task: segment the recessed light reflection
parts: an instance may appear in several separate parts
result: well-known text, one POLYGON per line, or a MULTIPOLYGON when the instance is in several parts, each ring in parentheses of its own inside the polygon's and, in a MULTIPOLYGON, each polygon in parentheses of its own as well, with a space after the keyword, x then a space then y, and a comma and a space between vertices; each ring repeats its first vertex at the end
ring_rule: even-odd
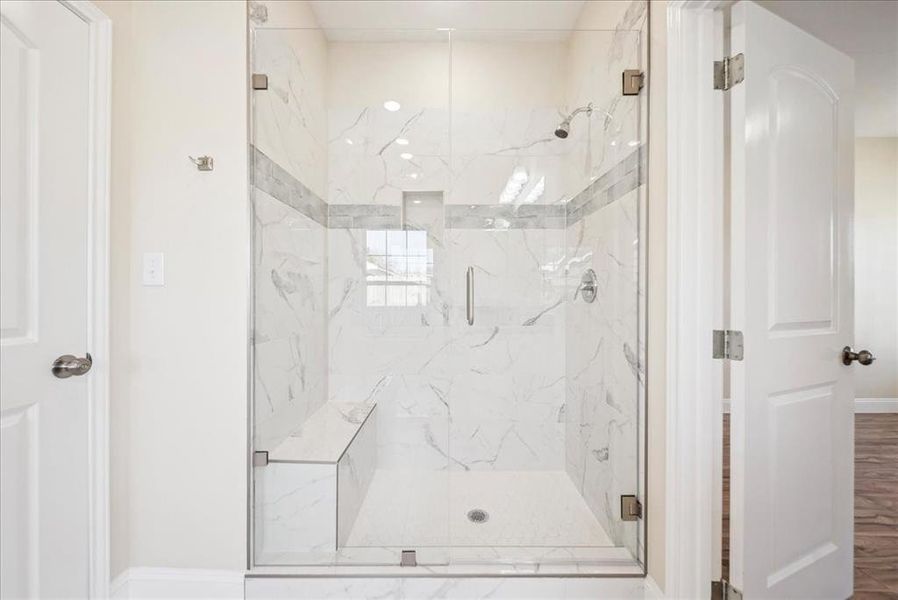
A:
POLYGON ((398 138, 394 141, 399 145, 400 145, 404 146, 409 144, 409 140, 408 140, 404 138, 398 138))
POLYGON ((346 138, 345 141, 348 145, 353 145, 354 143, 354 141, 352 139, 346 138))
POLYGON ((413 204, 419 205, 423 202, 420 200, 413 200, 413 204))
POLYGON ((628 146, 630 147, 634 147, 638 145, 640 141, 636 140, 632 140, 628 142, 628 146))
POLYGON ((389 101, 385 101, 383 105, 386 110, 393 112, 400 110, 401 106, 397 101, 391 100, 387 100, 389 101))
POLYGON ((409 160, 413 158, 413 154, 405 152, 406 153, 401 153, 400 156, 402 159, 409 160))
POLYGON ((499 197, 499 204, 509 204, 514 202, 517 198, 526 184, 529 180, 529 175, 527 171, 524 167, 518 166, 513 171, 499 197))
POLYGON ((542 196, 545 190, 545 178, 543 175, 537 182, 532 189, 524 199, 523 202, 525 204, 532 204, 536 203, 538 199, 542 196))

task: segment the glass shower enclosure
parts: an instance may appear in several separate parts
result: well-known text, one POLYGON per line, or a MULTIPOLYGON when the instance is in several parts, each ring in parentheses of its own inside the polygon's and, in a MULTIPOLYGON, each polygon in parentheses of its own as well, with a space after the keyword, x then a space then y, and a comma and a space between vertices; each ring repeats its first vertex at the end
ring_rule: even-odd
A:
POLYGON ((563 30, 506 30, 321 28, 304 17, 253 15, 251 57, 253 258, 251 567, 270 570, 326 566, 384 568, 426 567, 441 572, 643 573, 644 522, 621 513, 628 496, 644 501, 645 267, 645 93, 622 95, 623 70, 646 71, 646 2, 622 2, 598 15, 581 14, 577 27, 563 30))

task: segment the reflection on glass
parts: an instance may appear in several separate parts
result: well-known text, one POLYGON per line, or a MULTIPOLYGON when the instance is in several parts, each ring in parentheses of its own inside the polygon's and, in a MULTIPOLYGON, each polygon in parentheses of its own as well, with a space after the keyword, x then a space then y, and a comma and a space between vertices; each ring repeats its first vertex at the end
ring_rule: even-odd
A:
POLYGON ((427 231, 381 230, 368 230, 367 235, 366 278, 367 290, 366 295, 368 307, 422 307, 428 305, 433 271, 433 250, 428 248, 427 231))

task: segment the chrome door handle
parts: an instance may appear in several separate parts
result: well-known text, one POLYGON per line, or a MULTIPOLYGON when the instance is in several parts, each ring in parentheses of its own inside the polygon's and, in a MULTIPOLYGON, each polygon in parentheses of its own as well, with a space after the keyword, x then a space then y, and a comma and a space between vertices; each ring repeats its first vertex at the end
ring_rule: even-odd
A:
POLYGON ((92 368, 92 357, 88 352, 85 358, 79 358, 72 355, 63 355, 56 359, 52 364, 51 371, 54 376, 61 379, 68 378, 72 376, 81 376, 87 373, 92 368))
POLYGON ((853 361, 857 361, 862 365, 867 366, 873 363, 875 359, 874 355, 867 350, 862 350, 859 352, 853 352, 850 346, 845 346, 842 351, 842 361, 844 365, 851 365, 853 361))
POLYGON ((466 316, 469 326, 474 325, 474 271, 473 267, 468 267, 466 274, 466 316))

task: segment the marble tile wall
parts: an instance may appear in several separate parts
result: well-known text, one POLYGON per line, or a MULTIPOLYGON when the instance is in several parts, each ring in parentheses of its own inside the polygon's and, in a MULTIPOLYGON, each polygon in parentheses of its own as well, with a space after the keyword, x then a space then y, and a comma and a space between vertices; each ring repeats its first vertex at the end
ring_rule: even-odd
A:
POLYGON ((337 505, 337 531, 336 539, 338 548, 344 547, 361 508, 377 466, 377 408, 375 407, 337 463, 336 501, 337 505))
POLYGON ((447 297, 444 292, 446 272, 441 231, 428 231, 427 242, 433 255, 430 302, 424 305, 402 306, 370 306, 366 279, 369 265, 368 252, 382 252, 375 248, 375 236, 383 240, 384 230, 333 228, 329 230, 329 307, 328 314, 329 342, 329 385, 331 401, 378 402, 378 464, 379 468, 446 469, 448 462, 448 393, 450 366, 445 362, 451 355, 442 351, 451 343, 447 297))
POLYGON ((620 71, 645 65, 646 3, 595 3, 581 19, 588 26, 590 17, 603 23, 612 18, 618 23, 612 35, 599 37, 577 32, 571 38, 571 64, 580 76, 569 79, 569 96, 579 104, 590 98, 599 98, 598 106, 615 116, 602 144, 586 143, 581 151, 592 155, 593 166, 587 187, 569 202, 567 238, 566 371, 565 451, 567 472, 615 543, 627 547, 636 557, 642 556, 642 523, 620 521, 619 497, 624 494, 643 494, 639 473, 643 465, 640 410, 644 403, 645 350, 642 335, 645 315, 644 246, 645 174, 645 122, 646 94, 627 98, 619 95, 620 71), (598 276, 599 290, 595 303, 588 304, 575 295, 582 273, 592 267, 598 276), (595 55, 607 57, 596 62, 595 55))
POLYGON ((322 31, 314 29, 266 29, 255 26, 253 32, 253 72, 268 74, 268 93, 253 94, 253 144, 320 198, 326 198, 328 161, 327 148, 328 125, 326 103, 327 41, 322 31))
POLYGON ((337 471, 334 464, 269 463, 266 467, 254 470, 255 484, 255 551, 257 564, 266 564, 270 562, 269 558, 280 553, 332 553, 336 550, 337 522, 337 471))
POLYGON ((621 74, 623 70, 644 68, 646 64, 647 2, 636 0, 632 2, 604 2, 586 3, 577 24, 578 31, 572 32, 568 42, 567 65, 569 76, 566 80, 565 96, 568 110, 592 103, 595 109, 591 117, 585 120, 582 114, 574 119, 568 140, 572 141, 570 161, 577 170, 573 173, 569 188, 579 191, 621 162, 645 139, 641 115, 645 114, 645 95, 621 96, 621 74), (598 34, 595 29, 604 30, 598 34))
MULTIPOLYGON (((446 79, 434 84, 446 94, 428 105, 413 99, 427 96, 388 78, 382 84, 382 98, 395 97, 403 107, 392 113, 378 103, 338 107, 330 109, 330 206, 329 253, 330 335, 330 399, 351 402, 376 397, 379 407, 379 467, 391 469, 535 470, 563 469, 563 426, 559 416, 563 397, 562 283, 554 286, 547 275, 560 268, 566 212, 560 201, 564 146, 553 135, 558 110, 487 106, 477 100, 484 91, 468 90, 474 106, 449 108, 449 79, 474 67, 449 57, 447 43, 443 53, 431 49, 417 66, 446 79), (439 190, 443 205, 436 219, 413 227, 426 229, 432 268, 428 300, 420 306, 370 306, 367 294, 367 231, 402 228, 409 215, 403 193, 439 190), (476 322, 472 328, 465 323, 465 269, 476 267, 476 322), (527 169, 527 184, 519 191, 520 203, 499 197, 516 169, 527 169)), ((426 81, 427 72, 404 72, 405 81, 426 81)), ((396 54, 386 61, 404 60, 396 54)))
POLYGON ((253 126, 252 162, 254 219, 254 390, 255 448, 271 450, 327 400, 327 328, 321 317, 327 306, 326 295, 327 260, 326 249, 327 205, 323 199, 327 180, 327 126, 325 93, 327 41, 322 31, 314 29, 278 29, 285 25, 306 27, 311 23, 302 3, 279 3, 276 7, 258 1, 250 10, 253 42, 252 71, 268 75, 268 91, 252 94, 253 126))
POLYGON ((327 326, 321 314, 327 310, 325 280, 327 271, 326 250, 326 229, 318 222, 257 187, 253 191, 254 215, 254 372, 255 448, 271 450, 319 408, 327 400, 327 326))
POLYGON ((454 263, 451 278, 453 322, 457 337, 451 402, 450 447, 454 466, 473 470, 550 470, 563 468, 564 338, 563 279, 560 273, 564 250, 564 229, 502 229, 496 230, 452 229, 447 234, 449 253, 454 263), (465 268, 474 266, 475 322, 471 327, 464 320, 465 268))
POLYGON ((364 32, 336 36, 329 46, 328 68, 328 187, 327 200, 331 205, 352 204, 400 206, 402 202, 402 193, 410 191, 443 191, 449 189, 450 123, 450 45, 448 32, 400 31, 393 32, 364 32))
POLYGON ((439 107, 402 105, 396 112, 385 110, 382 104, 344 108, 331 108, 328 112, 328 128, 331 133, 328 145, 328 201, 332 206, 348 204, 400 206, 403 191, 445 190, 449 188, 450 175, 447 163, 449 152, 449 110, 439 107))
MULTIPOLYGON (((553 132, 562 118, 562 108, 558 106, 536 108, 462 107, 452 110, 452 185, 449 203, 464 205, 495 205, 506 201, 505 206, 526 208, 530 205, 561 205, 578 190, 569 186, 574 168, 569 156, 574 145, 556 137, 553 132), (517 179, 520 190, 515 196, 502 197, 511 179, 517 179)), ((456 70, 464 69, 465 65, 458 64, 456 70)))
POLYGON ((433 257, 430 302, 421 306, 393 307, 369 306, 366 290, 367 241, 370 229, 329 229, 329 332, 330 401, 378 401, 379 409, 378 455, 380 468, 532 470, 563 469, 563 421, 560 413, 564 398, 563 275, 564 229, 475 230, 430 228, 427 237, 433 257), (470 327, 465 320, 465 271, 468 265, 475 265, 475 325, 470 327))
POLYGON ((640 189, 636 188, 618 200, 601 208, 573 225, 570 230, 570 262, 568 290, 576 290, 583 272, 590 267, 597 273, 598 293, 595 301, 589 305, 579 296, 566 305, 566 464, 568 473, 614 542, 635 548, 635 524, 620 521, 619 496, 639 491, 636 465, 638 448, 638 384, 642 375, 642 366, 639 360, 638 297, 638 206, 640 189))

